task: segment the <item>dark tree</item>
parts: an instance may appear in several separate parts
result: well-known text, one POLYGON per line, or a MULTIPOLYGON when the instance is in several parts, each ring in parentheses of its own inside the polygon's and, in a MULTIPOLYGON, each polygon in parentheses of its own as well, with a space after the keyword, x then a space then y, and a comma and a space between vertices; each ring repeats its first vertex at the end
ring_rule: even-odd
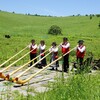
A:
POLYGON ((88 16, 88 14, 84 15, 87 16, 88 16))
POLYGON ((79 13, 77 16, 81 16, 79 13))
POLYGON ((98 25, 98 26, 100 30, 100 21, 98 25))
POLYGON ((38 14, 34 14, 34 16, 38 16, 38 14))
POLYGON ((30 13, 27 14, 30 15, 30 13))
POLYGON ((100 17, 100 14, 96 14, 97 17, 100 17))
POLYGON ((57 35, 62 34, 62 31, 60 27, 56 25, 52 25, 48 31, 48 34, 57 35))
POLYGON ((11 13, 16 13, 14 11, 11 13))
POLYGON ((92 19, 92 15, 90 13, 90 21, 92 19))

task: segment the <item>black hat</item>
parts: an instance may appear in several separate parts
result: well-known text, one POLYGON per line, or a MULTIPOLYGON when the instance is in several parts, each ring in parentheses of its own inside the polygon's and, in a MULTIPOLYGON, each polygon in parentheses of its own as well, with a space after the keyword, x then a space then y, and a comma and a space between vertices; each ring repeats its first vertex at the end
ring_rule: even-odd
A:
POLYGON ((43 40, 40 41, 41 44, 45 44, 45 41, 43 40))
POLYGON ((68 41, 68 38, 64 37, 63 39, 64 41, 68 41))
POLYGON ((30 41, 33 43, 36 41, 33 39, 30 41))
POLYGON ((79 40, 78 43, 83 43, 84 41, 83 40, 79 40))
POLYGON ((52 42, 52 45, 56 46, 57 45, 56 42, 52 42))

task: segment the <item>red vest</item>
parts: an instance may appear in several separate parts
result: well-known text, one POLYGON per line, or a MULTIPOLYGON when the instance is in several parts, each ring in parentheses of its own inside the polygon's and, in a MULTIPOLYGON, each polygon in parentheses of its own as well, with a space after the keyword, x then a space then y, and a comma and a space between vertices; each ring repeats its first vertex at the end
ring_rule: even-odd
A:
MULTIPOLYGON (((86 51, 82 52, 80 52, 77 48, 76 56, 80 58, 84 58, 85 52, 86 51)), ((82 46, 78 48, 82 49, 84 47, 82 46)))
POLYGON ((46 50, 41 50, 41 56, 45 56, 45 53, 42 53, 46 50))
MULTIPOLYGON (((68 48, 70 47, 66 48, 62 47, 62 53, 64 54, 68 52, 69 52, 70 49, 68 48)), ((68 45, 66 44, 61 44, 64 45, 68 45)))
POLYGON ((58 52, 54 52, 54 58, 57 59, 58 57, 58 52))
POLYGON ((32 45, 30 48, 31 53, 33 54, 37 53, 37 47, 36 49, 32 48, 32 45), (32 50, 32 51, 31 52, 31 50, 32 50))

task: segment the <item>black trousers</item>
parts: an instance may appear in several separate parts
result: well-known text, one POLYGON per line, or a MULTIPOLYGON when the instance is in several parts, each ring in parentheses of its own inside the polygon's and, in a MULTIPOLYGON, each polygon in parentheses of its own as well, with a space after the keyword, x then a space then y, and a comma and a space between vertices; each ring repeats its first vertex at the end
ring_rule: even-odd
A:
POLYGON ((64 56, 63 59, 63 71, 66 72, 68 71, 69 65, 69 54, 68 54, 64 56))
MULTIPOLYGON (((50 63, 56 60, 57 58, 54 57, 56 56, 51 56, 50 63)), ((56 65, 55 66, 56 68, 59 67, 59 61, 56 61, 56 65)))
POLYGON ((77 57, 77 64, 78 62, 80 66, 83 65, 83 58, 77 57))
MULTIPOLYGON (((30 60, 34 59, 37 55, 36 53, 32 54, 31 52, 30 55, 30 60)), ((30 64, 31 67, 33 64, 33 60, 30 64)), ((37 59, 35 59, 34 62, 35 64, 37 61, 37 59)))
MULTIPOLYGON (((41 66, 46 66, 47 65, 46 60, 46 59, 45 57, 42 61, 41 59, 41 66)), ((42 59, 44 56, 41 56, 42 59)))
POLYGON ((78 62, 80 66, 80 70, 83 70, 84 69, 83 62, 83 58, 77 57, 77 64, 78 62))

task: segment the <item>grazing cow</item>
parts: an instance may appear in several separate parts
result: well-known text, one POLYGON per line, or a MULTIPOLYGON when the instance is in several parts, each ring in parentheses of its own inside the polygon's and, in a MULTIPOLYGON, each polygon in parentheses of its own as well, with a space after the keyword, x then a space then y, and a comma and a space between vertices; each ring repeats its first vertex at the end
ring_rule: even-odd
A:
POLYGON ((5 35, 5 38, 11 38, 11 36, 9 35, 5 35))

